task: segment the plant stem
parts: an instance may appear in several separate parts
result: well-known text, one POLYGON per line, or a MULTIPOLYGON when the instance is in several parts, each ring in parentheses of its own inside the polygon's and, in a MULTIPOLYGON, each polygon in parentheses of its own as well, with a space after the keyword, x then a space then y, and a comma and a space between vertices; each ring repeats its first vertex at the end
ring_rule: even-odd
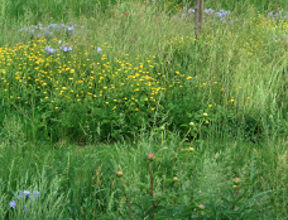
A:
MULTIPOLYGON (((237 197, 239 193, 239 188, 241 187, 237 186, 237 190, 235 195, 233 196, 236 197, 237 197)), ((234 210, 235 206, 234 204, 233 206, 229 209, 234 210)))
POLYGON ((189 129, 185 136, 179 145, 176 152, 177 153, 179 149, 185 140, 185 139, 191 130, 191 128, 189 128, 189 129))
MULTIPOLYGON (((127 193, 124 193, 126 200, 126 202, 128 206, 130 217, 131 220, 132 220, 131 212, 130 205, 128 198, 126 194, 127 193)), ((124 187, 125 187, 124 184, 124 182, 122 178, 121 181, 124 187)))
MULTIPOLYGON (((152 163, 150 163, 150 175, 151 189, 151 196, 153 200, 153 176, 152 167, 152 163)), ((155 205, 154 201, 152 201, 153 211, 152 215, 152 219, 154 219, 155 205)))

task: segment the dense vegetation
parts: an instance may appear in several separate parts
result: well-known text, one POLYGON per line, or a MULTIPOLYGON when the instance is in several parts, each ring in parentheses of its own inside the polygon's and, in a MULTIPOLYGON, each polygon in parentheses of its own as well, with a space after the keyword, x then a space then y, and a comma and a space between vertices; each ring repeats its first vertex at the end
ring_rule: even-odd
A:
POLYGON ((6 1, 1 0, 0 41, 0 158, 0 219, 7 219, 177 219, 282 219, 287 216, 286 203, 287 142, 288 116, 287 92, 288 2, 279 0, 272 3, 263 0, 245 1, 205 1, 204 22, 200 39, 194 40, 194 1, 121 1, 75 0, 71 1, 47 0, 6 1))

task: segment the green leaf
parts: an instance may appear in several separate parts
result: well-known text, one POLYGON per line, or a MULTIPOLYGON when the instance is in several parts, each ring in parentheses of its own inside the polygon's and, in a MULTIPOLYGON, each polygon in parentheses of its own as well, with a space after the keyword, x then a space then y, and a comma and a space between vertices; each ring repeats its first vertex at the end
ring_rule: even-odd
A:
POLYGON ((132 208, 132 207, 136 208, 140 213, 142 215, 138 217, 144 216, 144 211, 141 206, 135 203, 130 203, 130 207, 132 208))
POLYGON ((243 208, 249 203, 256 198, 268 193, 272 192, 272 190, 268 190, 270 191, 265 191, 267 192, 260 193, 254 196, 243 203, 241 208, 243 208))
POLYGON ((154 174, 153 172, 153 176, 155 176, 163 174, 163 171, 156 171, 154 174))
POLYGON ((167 215, 157 215, 158 216, 154 217, 155 220, 166 219, 170 219, 168 218, 172 216, 167 215))
POLYGON ((150 186, 147 185, 142 183, 135 183, 135 185, 141 188, 141 187, 144 188, 149 192, 150 190, 150 186))
POLYGON ((209 197, 209 201, 212 208, 212 210, 214 214, 215 217, 217 214, 216 206, 215 205, 212 198, 212 192, 210 191, 209 197))

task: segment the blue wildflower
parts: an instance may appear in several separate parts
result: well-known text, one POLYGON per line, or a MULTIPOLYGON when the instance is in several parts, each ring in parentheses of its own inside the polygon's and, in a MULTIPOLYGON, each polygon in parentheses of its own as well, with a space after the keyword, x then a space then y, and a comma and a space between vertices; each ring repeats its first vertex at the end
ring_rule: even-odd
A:
POLYGON ((30 196, 30 192, 25 190, 24 191, 19 193, 19 195, 20 199, 23 195, 25 198, 25 199, 29 197, 30 196))
POLYGON ((48 46, 46 47, 45 47, 44 51, 48 51, 46 52, 51 53, 58 52, 58 50, 56 49, 54 49, 49 46, 48 46))
POLYGON ((73 50, 72 49, 72 47, 71 46, 67 47, 66 44, 63 44, 62 47, 61 45, 59 49, 64 51, 65 52, 73 50))
POLYGON ((191 15, 192 12, 195 13, 195 10, 192 8, 191 7, 188 11, 191 15))
POLYGON ((33 198, 35 198, 37 200, 40 195, 39 191, 34 191, 33 194, 33 198))
POLYGON ((185 13, 181 15, 183 16, 181 17, 187 17, 189 16, 185 13))
POLYGON ((101 48, 99 47, 97 47, 97 53, 101 53, 101 48))
POLYGON ((13 199, 10 203, 10 208, 13 208, 14 209, 16 205, 16 203, 13 199))

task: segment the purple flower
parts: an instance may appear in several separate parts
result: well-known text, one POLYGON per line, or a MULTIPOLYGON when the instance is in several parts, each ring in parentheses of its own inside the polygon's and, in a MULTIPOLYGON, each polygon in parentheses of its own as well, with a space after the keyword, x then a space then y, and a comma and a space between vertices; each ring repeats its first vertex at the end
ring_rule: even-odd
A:
POLYGON ((204 9, 204 12, 210 15, 215 13, 215 10, 213 10, 210 8, 208 9, 204 9))
POLYGON ((65 52, 71 51, 72 49, 72 47, 71 46, 67 47, 66 44, 63 44, 62 47, 61 45, 59 49, 64 51, 65 52))
POLYGON ((30 192, 25 190, 24 191, 19 193, 19 195, 20 199, 23 195, 24 197, 26 198, 24 199, 29 198, 30 194, 30 192))
POLYGON ((10 203, 10 208, 13 208, 14 209, 16 205, 16 203, 13 199, 10 203))
POLYGON ((46 52, 51 53, 58 52, 58 50, 56 49, 54 49, 49 46, 48 46, 46 47, 45 47, 44 51, 48 51, 46 52))
POLYGON ((183 16, 181 17, 187 17, 189 16, 185 13, 181 15, 183 16))
POLYGON ((34 191, 33 194, 33 198, 35 198, 37 200, 40 195, 39 191, 34 191))
POLYGON ((188 11, 191 15, 192 12, 195 13, 195 10, 192 8, 191 7, 188 11))
POLYGON ((97 53, 101 53, 101 48, 99 47, 97 47, 97 53))

